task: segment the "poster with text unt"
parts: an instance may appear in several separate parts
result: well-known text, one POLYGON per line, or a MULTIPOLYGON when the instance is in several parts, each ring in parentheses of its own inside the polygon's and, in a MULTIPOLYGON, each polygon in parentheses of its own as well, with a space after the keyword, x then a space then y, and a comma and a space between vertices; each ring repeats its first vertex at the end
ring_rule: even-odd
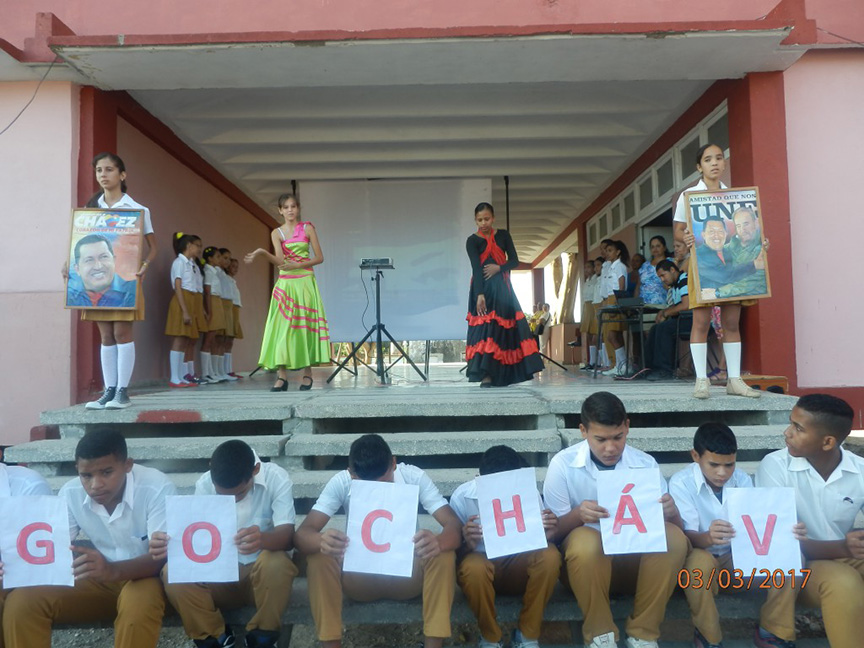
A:
POLYGON ((68 261, 68 273, 65 295, 65 307, 71 309, 136 309, 139 297, 139 279, 136 274, 141 265, 143 245, 144 210, 116 209, 73 209, 68 261))
POLYGON ((696 239, 691 252, 691 270, 693 274, 689 296, 691 307, 718 303, 765 298, 771 296, 768 266, 768 247, 757 186, 710 191, 690 192, 684 194, 688 227, 696 239))

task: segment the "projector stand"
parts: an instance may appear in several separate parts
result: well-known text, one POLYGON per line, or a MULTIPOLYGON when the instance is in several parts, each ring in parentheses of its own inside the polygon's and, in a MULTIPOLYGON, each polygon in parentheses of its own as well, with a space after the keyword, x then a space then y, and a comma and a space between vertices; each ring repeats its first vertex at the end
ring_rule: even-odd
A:
POLYGON ((372 326, 350 354, 341 362, 325 382, 330 383, 333 379, 356 355, 362 346, 372 335, 376 333, 376 354, 377 366, 375 372, 382 384, 390 384, 390 378, 384 366, 382 343, 382 334, 386 336, 424 381, 428 379, 410 358, 381 322, 380 295, 380 284, 383 277, 382 269, 376 268, 372 280, 375 284, 376 308, 376 324, 372 326))

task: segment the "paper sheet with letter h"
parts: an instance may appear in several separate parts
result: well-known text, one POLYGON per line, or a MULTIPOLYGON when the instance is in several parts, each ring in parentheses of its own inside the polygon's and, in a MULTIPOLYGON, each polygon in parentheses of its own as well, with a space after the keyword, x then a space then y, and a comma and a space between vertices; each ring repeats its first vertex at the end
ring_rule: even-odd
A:
POLYGON ((3 589, 21 587, 47 585, 74 586, 72 566, 73 557, 70 548, 69 516, 65 500, 54 496, 19 496, 0 499, 0 559, 4 564, 3 589))
POLYGON ((608 555, 663 552, 667 550, 665 526, 662 505, 659 501, 663 494, 660 486, 662 477, 658 468, 620 469, 599 472, 597 481, 598 495, 598 505, 608 510, 610 517, 600 519, 601 533, 604 553, 608 555))
POLYGON ((419 496, 418 485, 358 480, 351 480, 351 493, 346 532, 349 539, 343 562, 343 571, 406 577, 412 577, 414 554, 413 538, 417 529, 417 511, 419 496))
POLYGON ((539 495, 537 491, 535 468, 525 468, 480 476, 475 479, 483 537, 487 558, 492 559, 513 554, 547 548, 547 541, 543 526, 539 495))
POLYGON ((766 570, 771 574, 778 570, 788 573, 791 569, 800 572, 802 566, 800 544, 794 536, 792 528, 797 522, 794 488, 774 487, 727 489, 725 505, 728 513, 728 519, 735 529, 735 536, 730 540, 734 567, 749 575, 753 571, 766 570))
POLYGON ((234 540, 237 533, 236 506, 234 497, 226 495, 184 495, 166 497, 166 531, 169 537, 167 553, 169 583, 199 583, 236 582, 239 578, 238 552, 234 540))

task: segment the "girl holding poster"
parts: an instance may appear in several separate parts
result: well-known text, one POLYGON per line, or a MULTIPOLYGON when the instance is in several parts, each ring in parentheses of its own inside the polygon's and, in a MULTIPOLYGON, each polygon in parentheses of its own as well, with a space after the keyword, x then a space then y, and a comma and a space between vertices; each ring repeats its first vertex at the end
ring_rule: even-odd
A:
POLYGON ((468 364, 466 374, 471 382, 480 382, 481 387, 504 386, 532 379, 534 374, 544 370, 537 343, 530 330, 510 282, 510 271, 518 265, 519 261, 511 236, 507 230, 494 230, 494 208, 488 203, 482 202, 475 209, 475 220, 478 230, 466 240, 466 249, 473 268, 469 294, 467 319, 469 326, 467 335, 466 358, 468 364))
MULTIPOLYGON (((126 192, 126 171, 124 161, 114 153, 99 153, 92 162, 97 182, 101 188, 87 203, 88 208, 138 209, 144 212, 144 238, 147 244, 148 252, 136 274, 137 284, 136 309, 103 309, 82 311, 81 320, 96 322, 101 338, 101 365, 105 392, 100 398, 87 404, 86 409, 123 409, 131 405, 127 392, 135 361, 135 348, 133 336, 133 322, 143 320, 145 314, 143 288, 144 275, 157 254, 156 242, 149 209, 133 200, 126 192)), ((67 275, 69 269, 64 267, 63 274, 67 275)))
POLYGON ((299 391, 311 390, 313 382, 311 365, 329 362, 330 357, 329 328, 320 294, 312 267, 324 261, 318 234, 311 222, 300 221, 300 201, 292 194, 282 194, 278 201, 278 207, 285 223, 271 233, 273 254, 261 247, 246 255, 245 262, 250 263, 261 254, 281 271, 273 291, 258 364, 269 369, 277 368, 278 378, 271 391, 288 391, 288 370, 304 370, 299 391))
MULTIPOLYGON (((727 364, 727 394, 755 398, 761 397, 761 392, 750 388, 740 376, 742 345, 739 324, 742 302, 726 302, 720 305, 721 320, 724 333, 723 346, 727 364)), ((701 305, 692 307, 693 319, 690 347, 696 376, 696 383, 693 396, 699 399, 710 398, 710 382, 707 376, 707 339, 711 321, 712 305, 701 305)), ((720 180, 726 166, 723 148, 713 144, 706 144, 698 150, 695 162, 701 177, 698 183, 686 191, 716 191, 727 188, 720 180)), ((694 250, 695 238, 687 226, 684 191, 678 197, 674 214, 674 228, 675 240, 683 242, 689 249, 694 250)), ((693 295, 693 279, 696 270, 691 260, 688 276, 689 281, 688 292, 693 295)))

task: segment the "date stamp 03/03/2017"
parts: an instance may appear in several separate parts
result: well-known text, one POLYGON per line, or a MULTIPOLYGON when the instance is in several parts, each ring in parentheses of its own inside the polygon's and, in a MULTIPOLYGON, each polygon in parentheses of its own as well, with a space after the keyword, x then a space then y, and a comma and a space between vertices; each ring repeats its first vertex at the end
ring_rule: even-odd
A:
POLYGON ((683 589, 709 589, 716 584, 720 589, 751 590, 754 586, 758 589, 779 589, 785 587, 804 589, 811 574, 811 569, 791 570, 785 571, 778 569, 773 570, 753 568, 748 575, 738 569, 713 568, 710 572, 706 573, 699 569, 681 569, 678 574, 678 585, 683 589))

